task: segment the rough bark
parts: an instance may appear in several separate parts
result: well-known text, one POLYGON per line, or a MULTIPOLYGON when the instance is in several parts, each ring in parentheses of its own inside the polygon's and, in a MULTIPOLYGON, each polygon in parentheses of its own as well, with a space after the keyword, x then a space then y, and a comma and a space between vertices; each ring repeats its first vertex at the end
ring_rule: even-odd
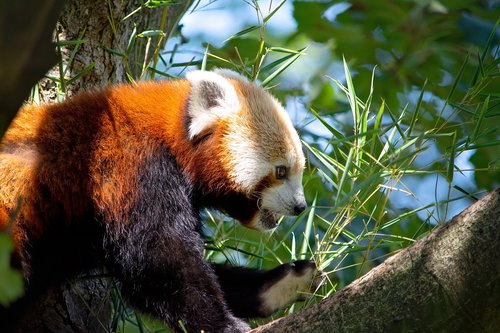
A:
POLYGON ((497 189, 455 217, 448 223, 439 227, 412 246, 400 252, 332 296, 306 310, 272 322, 253 330, 252 333, 298 332, 302 333, 313 332, 345 333, 357 332, 500 332, 500 189, 497 189))
POLYGON ((111 288, 108 280, 96 278, 90 278, 90 279, 71 281, 60 286, 52 288, 43 293, 36 301, 31 301, 24 310, 20 320, 21 322, 15 329, 16 332, 28 333, 43 332, 49 333, 54 332, 111 332, 112 309, 110 302, 111 298, 110 293, 111 288))
MULTIPOLYGON (((74 0, 68 2, 57 24, 56 32, 59 41, 69 41, 84 40, 70 64, 70 71, 65 76, 69 78, 83 71, 93 64, 93 70, 65 88, 67 96, 71 96, 83 89, 94 89, 114 83, 128 81, 127 68, 132 78, 140 79, 144 59, 150 60, 159 39, 153 36, 148 48, 146 38, 132 38, 135 29, 136 34, 149 30, 164 30, 165 36, 159 41, 162 46, 177 26, 179 20, 193 1, 191 0, 176 1, 167 6, 153 9, 144 7, 133 15, 126 18, 128 14, 139 8, 140 1, 104 0, 74 0)), ((46 79, 41 82, 43 99, 50 102, 56 98, 56 83, 52 80, 46 79)), ((61 54, 64 65, 68 64, 71 53, 75 46, 61 48, 61 54)), ((56 78, 60 77, 59 69, 56 65, 48 74, 56 78)))
MULTIPOLYGON (((84 89, 94 89, 113 83, 127 81, 127 73, 137 79, 142 72, 143 59, 150 60, 157 45, 162 47, 177 25, 179 20, 191 4, 193 0, 175 1, 172 5, 153 9, 145 7, 128 19, 122 19, 140 6, 139 1, 105 0, 73 0, 67 2, 60 16, 53 36, 60 41, 84 40, 64 76, 68 79, 73 77, 87 68, 93 69, 69 84, 62 87, 68 97, 84 89), (152 38, 149 49, 144 38, 136 38, 131 48, 129 42, 135 28, 137 33, 147 30, 163 30, 165 35, 162 39, 152 38)), ((16 329, 21 332, 112 332, 111 318, 110 284, 104 279, 95 279, 81 278, 47 291, 38 301, 31 303, 22 316, 22 325, 16 329)), ((4 86, 0 85, 0 126, 7 127, 22 102, 27 96, 30 88, 56 61, 54 46, 51 42, 51 37, 59 7, 63 1, 41 1, 22 0, 24 7, 19 6, 19 15, 24 10, 32 15, 32 20, 20 20, 26 27, 35 27, 19 37, 28 38, 30 33, 35 33, 30 51, 23 50, 23 66, 14 72, 7 67, 16 63, 15 53, 9 53, 10 58, 0 56, 0 63, 8 65, 0 67, 4 86), (31 74, 21 85, 12 85, 12 77, 19 78, 27 72, 31 74), (28 8, 36 9, 31 12, 28 8)), ((42 101, 53 102, 58 98, 57 92, 62 86, 56 87, 54 80, 45 79, 40 82, 40 93, 42 101)), ((65 67, 71 58, 71 53, 75 45, 59 48, 62 63, 65 67)), ((47 75, 60 78, 60 66, 54 66, 47 75)), ((4 26, 14 25, 15 21, 6 20, 4 26)), ((0 49, 4 49, 4 45, 0 43, 0 49)))

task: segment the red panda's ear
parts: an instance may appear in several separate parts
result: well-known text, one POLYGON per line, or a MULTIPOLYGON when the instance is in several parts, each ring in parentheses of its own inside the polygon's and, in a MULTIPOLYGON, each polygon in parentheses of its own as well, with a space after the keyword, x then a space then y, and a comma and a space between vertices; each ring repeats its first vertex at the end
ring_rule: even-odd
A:
POLYGON ((232 70, 227 69, 223 68, 218 68, 212 71, 215 73, 219 75, 229 79, 233 79, 242 81, 247 82, 248 82, 248 79, 242 75, 232 70))
POLYGON ((225 118, 234 114, 238 111, 240 104, 237 93, 232 84, 228 79, 214 72, 200 71, 193 71, 186 74, 186 78, 190 82, 191 88, 187 110, 190 119, 189 126, 189 138, 192 139, 205 130, 213 126, 217 120, 225 118))

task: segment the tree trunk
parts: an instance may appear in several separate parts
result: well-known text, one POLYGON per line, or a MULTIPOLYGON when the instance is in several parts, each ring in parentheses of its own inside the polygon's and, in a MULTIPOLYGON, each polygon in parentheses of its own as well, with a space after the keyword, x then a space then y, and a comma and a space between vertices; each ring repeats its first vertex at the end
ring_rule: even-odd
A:
MULTIPOLYGON (((65 79, 57 83, 52 79, 45 79, 40 82, 40 94, 43 102, 54 102, 59 98, 58 93, 62 90, 67 96, 71 96, 85 89, 94 89, 118 82, 123 82, 130 78, 144 78, 143 64, 149 62, 155 54, 154 50, 162 47, 182 16, 191 4, 192 0, 177 1, 167 6, 152 9, 145 7, 127 19, 123 18, 138 8, 140 2, 116 0, 74 0, 67 2, 57 23, 55 37, 60 41, 78 41, 77 45, 73 44, 58 48, 62 62, 49 71, 48 76, 65 79), (148 45, 147 38, 130 38, 146 30, 161 30, 165 31, 162 38, 152 37, 148 45), (69 66, 61 76, 60 69, 69 66), (71 52, 78 46, 76 54, 71 52), (69 80, 77 76, 77 80, 69 80)), ((37 301, 30 304, 22 315, 21 326, 15 329, 20 332, 108 332, 114 330, 111 326, 112 312, 110 293, 111 286, 107 279, 89 279, 85 277, 72 281, 48 291, 37 301)), ((17 110, 27 94, 24 90, 20 98, 9 100, 10 110, 3 124, 6 128, 15 114, 11 109, 17 110)), ((46 19, 40 23, 42 31, 53 31, 53 21, 46 19)), ((44 50, 51 50, 50 40, 44 40, 40 47, 44 50)), ((29 53, 29 61, 37 65, 37 54, 29 53)), ((0 89, 1 94, 9 97, 9 90, 0 89)), ((40 75, 41 69, 46 72, 47 68, 42 66, 35 71, 40 75)), ((51 8, 45 8, 50 12, 45 15, 52 18, 51 8)), ((6 109, 1 109, 0 114, 7 115, 6 109)), ((43 55, 51 53, 46 51, 43 55)))
MULTIPOLYGON (((156 46, 162 47, 167 39, 176 28, 179 20, 191 4, 192 0, 176 1, 169 5, 153 9, 144 7, 131 16, 125 17, 140 8, 140 1, 104 0, 74 0, 68 2, 58 22, 56 30, 57 36, 60 41, 85 41, 78 45, 78 50, 75 57, 71 60, 71 53, 75 46, 62 47, 61 54, 64 66, 70 66, 70 71, 64 73, 67 79, 91 69, 87 74, 69 84, 61 87, 69 97, 85 89, 94 89, 118 82, 125 82, 132 78, 136 80, 147 78, 141 75, 143 62, 151 60, 156 46), (136 36, 146 30, 163 30, 165 34, 160 40, 154 36, 148 46, 147 37, 136 36)), ((50 102, 56 100, 56 85, 53 80, 45 79, 42 83, 42 90, 43 100, 50 102)), ((53 77, 60 78, 59 66, 55 66, 48 74, 53 77)))
POLYGON ((500 188, 474 204, 446 224, 438 227, 431 233, 408 248, 403 250, 332 296, 305 310, 277 320, 253 330, 252 333, 301 332, 327 332, 331 333, 370 332, 500 332, 500 188))

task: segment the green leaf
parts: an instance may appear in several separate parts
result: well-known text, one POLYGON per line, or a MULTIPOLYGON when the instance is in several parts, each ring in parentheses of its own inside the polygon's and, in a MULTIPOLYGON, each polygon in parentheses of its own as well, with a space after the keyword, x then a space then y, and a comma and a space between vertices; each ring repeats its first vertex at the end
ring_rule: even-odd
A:
POLYGON ((487 96, 483 104, 478 113, 476 113, 475 120, 475 125, 473 130, 467 142, 467 146, 470 144, 474 143, 477 139, 483 120, 488 109, 489 104, 490 96, 487 96))
POLYGON ((23 279, 21 273, 15 270, 10 267, 10 259, 13 248, 13 244, 11 239, 7 233, 0 233, 0 305, 6 306, 24 294, 24 288, 23 279))
POLYGON ((306 257, 307 250, 309 245, 309 240, 312 232, 313 224, 317 199, 317 197, 315 197, 311 205, 311 207, 307 215, 307 220, 304 232, 304 235, 301 247, 299 252, 301 257, 301 259, 305 259, 306 257))
POLYGON ((79 72, 73 77, 69 80, 68 79, 67 83, 70 84, 74 82, 84 75, 85 75, 91 72, 95 65, 95 62, 93 62, 87 66, 81 71, 79 72))
POLYGON ((58 41, 54 44, 57 46, 70 46, 79 45, 87 42, 87 40, 85 39, 76 39, 76 40, 58 41))
POLYGON ((293 15, 298 26, 297 31, 307 34, 308 37, 317 42, 326 42, 334 36, 332 27, 328 21, 324 18, 323 14, 330 4, 326 2, 321 3, 316 1, 293 1, 293 15))
POLYGON ((165 36, 165 33, 161 30, 147 30, 142 32, 138 34, 137 33, 137 37, 145 38, 159 36, 165 36))
POLYGON ((344 134, 337 130, 332 126, 322 117, 313 109, 310 109, 310 112, 327 128, 330 132, 333 135, 339 139, 342 140, 344 139, 344 134))
POLYGON ((294 55, 285 61, 284 62, 279 68, 268 75, 262 82, 262 86, 266 87, 273 80, 278 76, 287 68, 292 64, 301 56, 306 52, 307 48, 308 47, 300 49, 300 50, 294 55))
POLYGON ((457 134, 455 131, 453 134, 453 140, 451 145, 450 156, 448 164, 448 169, 446 175, 447 182, 451 184, 453 180, 454 172, 454 165, 456 150, 456 146, 457 134))
POLYGON ((223 42, 225 43, 234 39, 237 39, 242 37, 251 32, 259 29, 261 27, 257 25, 253 25, 238 32, 232 35, 223 42))
POLYGON ((417 103, 417 105, 414 112, 407 131, 407 135, 411 137, 413 129, 417 121, 421 108, 424 94, 426 85, 427 85, 427 79, 426 79, 421 89, 421 90, 417 103))

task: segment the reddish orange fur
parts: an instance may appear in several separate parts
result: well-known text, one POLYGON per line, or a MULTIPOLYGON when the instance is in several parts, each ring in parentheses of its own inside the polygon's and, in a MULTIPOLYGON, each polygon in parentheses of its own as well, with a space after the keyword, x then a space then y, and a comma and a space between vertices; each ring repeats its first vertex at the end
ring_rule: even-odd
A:
POLYGON ((8 224, 8 220, 9 220, 7 212, 4 207, 0 206, 0 231, 4 231, 6 228, 8 224))
POLYGON ((22 269, 27 281, 26 296, 7 312, 0 311, 0 321, 15 325, 44 290, 82 272, 104 266, 108 272, 119 280, 125 297, 135 306, 162 319, 180 331, 179 322, 184 322, 189 331, 242 332, 251 329, 246 323, 234 317, 228 308, 228 304, 242 314, 261 315, 261 292, 283 274, 281 268, 268 276, 267 272, 212 267, 203 260, 203 243, 199 214, 201 207, 211 207, 223 211, 247 226, 267 229, 276 226, 275 205, 259 210, 258 201, 270 186, 283 185, 268 164, 288 153, 288 145, 297 145, 298 137, 290 138, 291 124, 272 114, 269 126, 266 117, 259 116, 261 110, 283 112, 281 107, 260 92, 237 80, 229 79, 239 98, 221 77, 199 72, 186 80, 140 83, 136 86, 120 85, 98 91, 81 94, 60 104, 23 106, 0 145, 0 229, 9 228, 15 242, 14 265, 22 269), (257 156, 260 151, 249 154, 250 158, 239 159, 254 146, 241 145, 242 141, 271 151, 265 160, 257 156), (239 280, 246 274, 242 292, 233 289, 232 280, 239 280), (254 298, 247 304, 239 305, 241 294, 254 298), (245 281, 257 276, 259 281, 246 285, 245 281), (258 107, 260 98, 265 100, 264 109, 258 107), (244 178, 256 169, 255 178, 244 178), (227 118, 224 112, 235 112, 227 118), (227 278, 218 280, 217 273, 227 278), (197 78, 208 79, 200 83, 197 78))
MULTIPOLYGON (((160 143, 166 145, 193 182, 205 184, 207 190, 231 194, 234 190, 228 182, 228 178, 221 166, 214 163, 203 163, 199 161, 214 161, 213 154, 225 154, 219 146, 224 124, 216 127, 208 140, 198 142, 188 140, 186 133, 186 120, 185 110, 190 89, 188 80, 140 83, 136 86, 120 85, 102 91, 85 93, 59 104, 38 106, 28 105, 21 108, 18 115, 2 141, 0 160, 0 170, 10 170, 0 174, 0 185, 5 188, 0 191, 0 222, 5 224, 5 215, 14 210, 18 197, 23 200, 20 213, 22 226, 15 224, 12 230, 17 243, 22 243, 25 238, 25 230, 29 230, 30 236, 35 239, 43 234, 42 220, 50 221, 55 207, 44 207, 43 186, 50 188, 50 193, 60 203, 66 221, 76 221, 94 205, 102 211, 108 221, 127 220, 127 213, 137 196, 134 175, 138 175, 138 167, 160 143), (130 133, 140 137, 142 133, 147 133, 148 143, 130 140, 130 133), (78 132, 78 139, 66 133, 67 128, 78 132), (81 198, 92 198, 92 203, 81 198), (45 216, 41 217, 39 211, 45 212, 45 216), (69 157, 62 160, 60 156, 69 157)), ((248 207, 248 212, 255 207, 248 207)))

